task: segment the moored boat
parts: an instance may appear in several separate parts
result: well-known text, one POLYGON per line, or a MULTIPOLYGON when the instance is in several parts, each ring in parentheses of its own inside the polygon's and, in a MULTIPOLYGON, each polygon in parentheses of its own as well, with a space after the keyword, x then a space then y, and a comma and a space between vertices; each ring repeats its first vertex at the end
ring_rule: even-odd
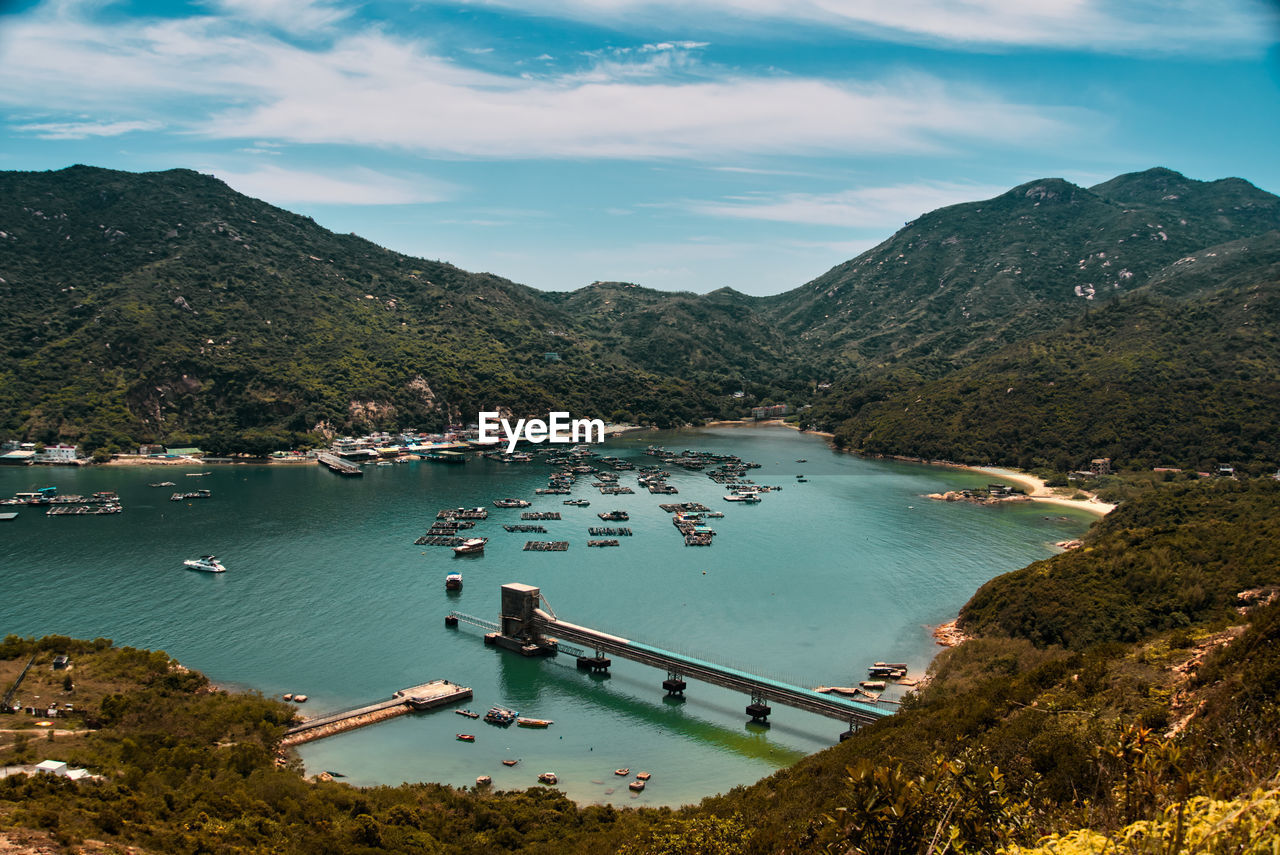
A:
POLYGON ((480 714, 472 711, 468 709, 460 709, 455 711, 455 713, 469 718, 474 719, 479 718, 480 714))
POLYGON ((516 717, 517 726, 531 728, 545 728, 554 723, 553 721, 549 720, 524 717, 516 717))
POLYGON ((498 499, 493 502, 494 506, 500 508, 525 508, 530 507, 531 502, 522 499, 512 498, 498 499))
POLYGON ((492 778, 488 775, 481 775, 476 778, 476 786, 481 787, 492 785, 492 778))
POLYGON ((508 726, 515 721, 518 716, 516 712, 502 707, 494 706, 483 716, 486 722, 503 726, 508 726))
POLYGON ((504 766, 511 767, 515 766, 520 761, 517 759, 504 759, 501 761, 504 766))
POLYGON ((460 733, 456 735, 456 739, 460 741, 469 742, 474 742, 476 738, 473 734, 466 734, 460 733))
POLYGON ((625 767, 617 769, 614 773, 615 775, 624 777, 630 774, 630 769, 625 767))
POLYGON ((453 590, 461 590, 463 586, 462 574, 458 573, 450 573, 446 575, 445 585, 446 591, 453 590))
POLYGON ((545 772, 538 775, 538 782, 549 785, 554 785, 558 783, 558 778, 556 774, 552 772, 545 772))
POLYGON ((636 778, 640 781, 648 781, 652 777, 651 773, 645 771, 637 773, 636 778))
POLYGON ((644 781, 638 779, 629 783, 628 788, 634 792, 640 792, 644 790, 646 785, 644 781))
POLYGON ((462 544, 452 547, 455 555, 462 555, 482 553, 487 542, 486 538, 467 538, 462 544))

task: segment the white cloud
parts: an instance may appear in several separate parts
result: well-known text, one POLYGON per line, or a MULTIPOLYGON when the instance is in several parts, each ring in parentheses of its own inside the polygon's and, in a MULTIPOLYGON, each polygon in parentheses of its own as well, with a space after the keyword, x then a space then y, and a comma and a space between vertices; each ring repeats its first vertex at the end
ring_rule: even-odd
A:
POLYGON ((384 205, 426 203, 443 201, 455 195, 455 188, 442 182, 419 176, 399 177, 364 168, 357 168, 326 172, 287 169, 271 165, 264 165, 246 171, 202 167, 201 171, 211 174, 241 193, 279 205, 296 204, 329 204, 384 205))
POLYGON ((751 28, 835 27, 863 35, 903 42, 981 47, 1002 46, 1062 47, 1105 52, 1145 51, 1226 54, 1244 45, 1259 52, 1273 41, 1277 20, 1274 6, 1263 0, 1024 0, 724 0, 474 0, 526 14, 572 19, 618 28, 642 26, 664 29, 674 26, 722 32, 751 28))
POLYGON ((759 76, 672 76, 673 63, 689 62, 690 49, 674 43, 631 61, 602 63, 587 73, 523 78, 471 70, 431 53, 427 46, 371 29, 340 34, 327 46, 305 48, 208 17, 104 23, 41 9, 14 20, 7 33, 6 74, 0 77, 0 104, 35 109, 124 114, 142 122, 160 115, 189 134, 217 139, 378 146, 462 158, 685 158, 715 160, 753 154, 803 154, 943 151, 978 139, 1009 146, 1062 139, 1087 122, 1081 114, 1008 102, 993 92, 920 75, 865 81, 759 76))
POLYGON ((14 126, 18 131, 35 135, 38 139, 53 140, 77 140, 92 137, 101 137, 116 136, 132 132, 155 130, 161 127, 161 123, 154 121, 127 121, 105 122, 86 121, 84 122, 62 122, 32 123, 14 126))
POLYGON ((323 30, 350 17, 352 10, 338 7, 331 4, 314 0, 208 0, 207 5, 227 16, 255 23, 268 25, 287 32, 303 34, 323 30))
POLYGON ((696 213, 712 216, 853 228, 870 227, 893 231, 904 221, 944 206, 988 198, 1004 192, 1009 188, 960 183, 923 182, 888 186, 855 188, 828 194, 790 193, 776 196, 754 195, 710 202, 704 201, 689 203, 688 207, 696 213))

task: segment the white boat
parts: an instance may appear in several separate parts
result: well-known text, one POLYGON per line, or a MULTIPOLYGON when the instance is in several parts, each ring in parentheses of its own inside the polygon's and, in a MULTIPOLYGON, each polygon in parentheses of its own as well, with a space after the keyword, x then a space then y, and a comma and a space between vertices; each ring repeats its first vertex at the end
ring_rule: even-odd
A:
POLYGON ((226 571, 225 566, 218 561, 214 555, 207 555, 197 559, 190 559, 183 562, 186 567, 190 569, 216 573, 221 573, 226 571))
POLYGON ((452 548, 456 555, 474 554, 483 552, 487 540, 484 538, 471 538, 466 540, 461 544, 452 548))
POLYGON ((463 585, 462 575, 459 573, 451 573, 446 575, 445 586, 447 590, 457 591, 462 589, 463 585))

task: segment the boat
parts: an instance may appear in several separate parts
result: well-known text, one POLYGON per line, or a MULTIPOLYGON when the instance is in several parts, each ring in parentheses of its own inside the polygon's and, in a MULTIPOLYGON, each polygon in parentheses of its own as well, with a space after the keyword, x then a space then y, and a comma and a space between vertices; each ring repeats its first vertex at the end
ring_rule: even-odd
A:
POLYGON ((284 701, 288 702, 293 700, 293 693, 286 693, 281 697, 284 701))
POLYGON ((630 772, 629 768, 618 768, 620 769, 615 770, 615 775, 623 777, 627 776, 630 772))
POLYGON ((549 785, 555 785, 558 781, 557 775, 552 772, 545 772, 538 775, 538 782, 549 785))
POLYGON ((480 714, 472 711, 468 709, 460 709, 455 711, 455 713, 469 718, 474 719, 479 718, 480 714))
POLYGON ((745 493, 743 494, 733 494, 724 496, 724 501, 744 503, 758 503, 762 500, 756 493, 745 493))
POLYGON ((203 471, 205 472, 185 473, 187 477, 200 477, 210 475, 212 471, 203 471))
POLYGON ((597 516, 604 521, 629 521, 629 515, 626 511, 620 510, 615 510, 605 513, 598 513, 597 516))
POLYGON ((18 517, 18 512, 6 512, 4 513, 0 513, 0 521, 5 521, 14 519, 18 517))
POLYGON ((590 501, 583 499, 574 499, 570 500, 565 500, 562 504, 570 506, 586 507, 590 505, 590 501))
POLYGON ((488 775, 481 775, 476 778, 476 785, 479 787, 488 786, 492 784, 492 778, 488 775))
POLYGON ((226 571, 225 566, 217 561, 216 557, 212 555, 207 555, 197 559, 190 559, 183 562, 186 567, 190 569, 216 573, 221 573, 226 571))
POLYGON ((646 785, 644 781, 638 779, 629 783, 628 788, 634 792, 640 792, 644 790, 646 785))
POLYGON ((176 483, 171 481, 163 481, 165 482, 150 483, 149 486, 155 488, 171 487, 176 486, 176 483))
POLYGON ((476 737, 471 734, 466 734, 460 733, 456 735, 456 739, 460 741, 469 742, 474 742, 476 737))
POLYGON ((517 717, 516 722, 517 726, 532 728, 545 728, 554 723, 553 721, 549 720, 524 717, 517 717))
POLYGON ((307 702, 308 698, 307 694, 295 694, 293 700, 294 703, 303 703, 307 702))
POLYGON ((461 590, 463 586, 462 574, 458 573, 450 573, 446 575, 445 585, 446 591, 455 590, 461 590))
POLYGON ((504 759, 501 761, 504 766, 511 767, 515 766, 520 761, 517 759, 504 759))
POLYGON ((453 547, 454 555, 462 555, 482 553, 487 541, 485 538, 468 538, 461 544, 453 547))
POLYGON ((483 716, 486 722, 503 726, 508 726, 515 721, 518 715, 516 712, 499 706, 494 706, 483 716))
POLYGON ((531 502, 522 499, 512 498, 498 499, 493 502, 494 506, 500 508, 525 508, 530 507, 531 502))
POLYGON ((640 781, 648 781, 652 777, 650 773, 646 771, 641 772, 637 773, 636 778, 640 781))
POLYGON ((867 680, 865 681, 860 681, 859 685, 864 689, 883 690, 886 688, 886 682, 883 680, 867 680))
POLYGON ((808 459, 802 458, 796 460, 797 463, 806 463, 808 459))

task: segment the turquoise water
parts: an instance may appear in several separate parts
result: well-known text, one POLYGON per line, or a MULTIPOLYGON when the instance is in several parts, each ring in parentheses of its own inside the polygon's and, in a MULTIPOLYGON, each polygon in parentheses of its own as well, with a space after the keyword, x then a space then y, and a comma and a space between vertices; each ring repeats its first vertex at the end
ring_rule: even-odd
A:
MULTIPOLYGON (((928 627, 950 619, 983 581, 1054 553, 1053 542, 1080 535, 1093 518, 1083 512, 1036 504, 984 506, 931 501, 923 494, 987 483, 983 474, 836 454, 819 439, 783 428, 729 428, 642 434, 608 443, 605 452, 656 463, 641 452, 649 444, 727 452, 764 464, 747 477, 785 488, 750 507, 721 500, 727 490, 699 473, 671 470, 679 495, 602 496, 581 477, 571 497, 590 499, 590 508, 563 506, 564 496, 535 496, 551 467, 475 460, 462 467, 421 462, 368 469, 362 479, 343 479, 317 466, 209 466, 207 477, 183 477, 195 468, 120 467, 0 469, 0 496, 51 484, 64 493, 119 491, 125 513, 99 517, 48 517, 33 508, 0 525, 0 633, 113 638, 118 644, 163 649, 223 686, 309 694, 309 715, 376 700, 404 687, 442 678, 473 687, 478 712, 497 703, 556 723, 547 730, 501 729, 444 712, 407 716, 301 747, 308 771, 336 770, 357 784, 435 781, 470 787, 478 774, 490 774, 497 789, 533 786, 540 771, 556 771, 562 790, 581 802, 679 805, 753 781, 837 741, 840 723, 775 704, 770 728, 746 724, 747 697, 691 681, 684 703, 662 697, 663 672, 617 659, 608 678, 578 672, 571 658, 528 660, 484 646, 480 630, 443 626, 451 609, 496 621, 501 583, 537 584, 558 616, 570 621, 802 686, 855 685, 873 660, 908 662, 918 676, 936 652, 928 627), (442 508, 489 505, 491 516, 472 531, 490 539, 484 555, 455 559, 447 548, 412 545, 442 508), (699 501, 723 513, 712 548, 686 547, 659 502, 699 501), (528 497, 536 510, 561 511, 546 535, 506 533, 501 523, 519 521, 521 510, 492 508, 493 498, 528 497), (588 526, 630 526, 619 548, 586 548, 588 526), (221 576, 183 570, 182 559, 215 552, 229 569, 221 576), (622 766, 654 773, 647 790, 637 797, 612 772, 622 766), (570 540, 565 553, 522 552, 526 539, 570 540), (171 491, 211 488, 211 499, 173 503, 171 491), (628 523, 601 523, 595 513, 616 508, 630 511, 628 523), (460 568, 465 590, 446 595, 443 576, 460 568), (454 740, 458 731, 477 734, 475 744, 454 740), (147 487, 162 479, 179 482, 175 489, 147 487)), ((635 487, 635 472, 621 472, 619 483, 635 487)))

